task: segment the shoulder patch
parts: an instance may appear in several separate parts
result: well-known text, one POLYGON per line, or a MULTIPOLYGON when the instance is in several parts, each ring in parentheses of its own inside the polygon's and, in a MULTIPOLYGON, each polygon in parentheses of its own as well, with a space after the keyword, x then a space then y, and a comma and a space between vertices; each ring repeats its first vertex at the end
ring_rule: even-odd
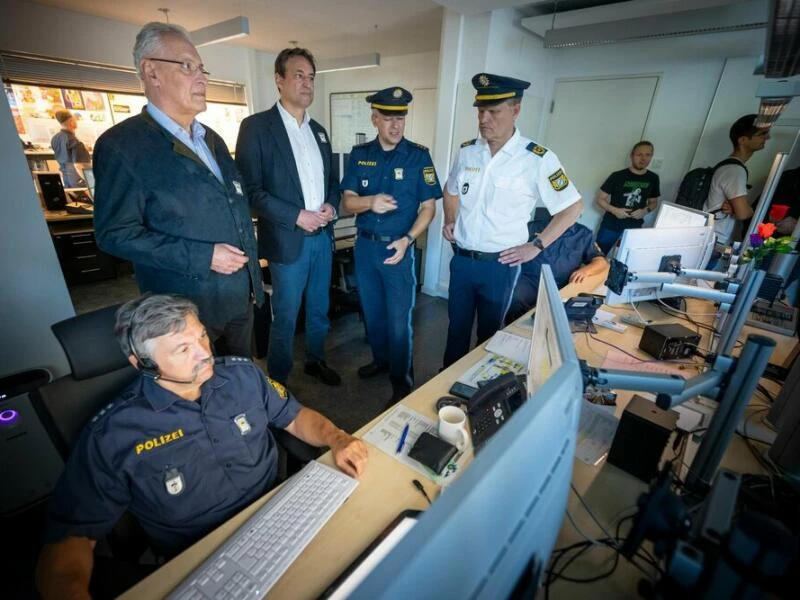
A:
POLYGON ((410 145, 417 148, 425 151, 429 151, 429 148, 421 144, 408 140, 410 145))
POLYGON ((423 179, 426 184, 431 186, 436 185, 437 181, 434 167, 430 166, 431 167, 423 167, 423 179))
POLYGON ((282 399, 287 399, 288 395, 288 391, 283 385, 271 378, 267 376, 267 380, 269 383, 282 399))
POLYGON ((538 156, 543 156, 547 153, 548 149, 533 142, 531 142, 526 146, 526 150, 527 150, 538 156))
POLYGON ((547 177, 552 187, 556 191, 561 191, 568 187, 569 183, 569 179, 568 178, 562 169, 558 169, 556 172, 547 177))
POLYGON ((475 138, 474 139, 466 141, 461 144, 461 148, 467 147, 476 144, 478 140, 479 139, 475 138))
POLYGON ((238 366, 248 364, 252 364, 251 359, 245 357, 235 356, 227 356, 215 358, 215 364, 223 364, 226 366, 238 366))

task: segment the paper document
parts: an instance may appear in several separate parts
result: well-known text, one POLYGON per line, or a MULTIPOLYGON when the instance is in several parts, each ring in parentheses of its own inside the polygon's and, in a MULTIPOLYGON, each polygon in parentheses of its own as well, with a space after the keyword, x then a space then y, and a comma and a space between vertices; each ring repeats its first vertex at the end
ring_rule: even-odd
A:
POLYGON ((523 365, 528 363, 531 349, 531 340, 520 336, 502 331, 497 331, 485 346, 487 351, 510 359, 523 365))
POLYGON ((575 456, 588 465, 597 465, 607 454, 610 449, 619 421, 611 410, 584 400, 582 405, 575 456))
POLYGON ((436 474, 418 462, 408 457, 408 453, 422 433, 426 432, 438 437, 438 429, 437 422, 399 403, 375 426, 364 435, 363 440, 369 443, 430 479, 438 485, 442 486, 450 483, 455 480, 466 459, 471 453, 471 447, 464 451, 456 454, 444 470, 441 475, 436 474), (410 425, 409 430, 400 453, 396 452, 400 437, 406 424, 410 425))
POLYGON ((513 373, 519 375, 527 372, 527 360, 522 364, 505 357, 492 354, 488 354, 466 372, 458 378, 459 382, 477 389, 479 382, 489 381, 501 375, 508 373, 513 373))

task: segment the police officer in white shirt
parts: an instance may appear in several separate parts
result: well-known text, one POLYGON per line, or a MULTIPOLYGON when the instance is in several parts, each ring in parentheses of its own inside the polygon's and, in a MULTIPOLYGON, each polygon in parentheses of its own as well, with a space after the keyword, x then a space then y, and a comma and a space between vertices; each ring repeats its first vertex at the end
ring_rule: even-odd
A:
POLYGON ((503 324, 520 271, 520 265, 533 259, 575 222, 582 209, 581 197, 553 152, 522 136, 515 126, 520 110, 523 93, 531 83, 508 77, 479 73, 471 81, 477 91, 474 104, 478 109, 479 138, 463 143, 452 167, 444 193, 444 237, 453 244, 454 254, 450 266, 448 338, 443 361, 446 368, 469 351, 472 327, 477 312, 477 336, 479 344, 492 336, 503 324), (550 223, 532 242, 528 242, 527 224, 534 208, 540 200, 553 216, 550 223))

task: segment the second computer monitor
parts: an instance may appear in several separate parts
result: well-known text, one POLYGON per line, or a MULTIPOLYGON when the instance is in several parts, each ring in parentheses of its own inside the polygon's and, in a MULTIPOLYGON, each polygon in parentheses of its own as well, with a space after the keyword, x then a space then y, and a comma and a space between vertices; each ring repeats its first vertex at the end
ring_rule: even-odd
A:
POLYGON ((350 598, 507 598, 524 575, 532 575, 532 586, 542 577, 560 530, 568 499, 583 389, 581 374, 566 315, 550 267, 542 267, 534 330, 537 336, 532 364, 537 370, 528 399, 489 441, 456 481, 441 495, 390 553, 367 577, 350 598))
POLYGON ((653 225, 654 228, 672 227, 700 227, 708 225, 713 225, 713 218, 711 214, 702 211, 677 204, 671 202, 661 201, 653 225))
MULTIPOLYGON (((628 229, 623 232, 616 259, 626 265, 629 273, 658 272, 661 268, 662 259, 666 256, 679 257, 680 267, 690 269, 704 269, 713 251, 715 237, 713 226, 700 227, 655 228, 628 229)), ((679 294, 665 292, 660 289, 660 284, 633 281, 626 284, 620 295, 609 290, 605 303, 609 305, 617 305, 675 296, 679 294)), ((689 283, 685 278, 678 278, 674 283, 689 283)))

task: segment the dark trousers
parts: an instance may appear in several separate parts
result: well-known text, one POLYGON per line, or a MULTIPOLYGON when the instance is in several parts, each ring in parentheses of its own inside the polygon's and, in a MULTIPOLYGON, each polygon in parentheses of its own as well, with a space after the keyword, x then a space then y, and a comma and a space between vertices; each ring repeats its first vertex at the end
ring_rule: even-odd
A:
POLYGON ((369 342, 375 362, 382 365, 389 364, 391 380, 406 385, 410 389, 413 385, 413 339, 412 314, 415 302, 416 283, 414 247, 410 245, 400 264, 388 265, 382 263, 395 252, 386 248, 388 242, 380 242, 358 237, 354 251, 357 285, 369 342))
POLYGON ((215 354, 219 356, 225 356, 230 355, 251 358, 253 354, 252 349, 252 343, 254 316, 254 305, 250 303, 247 312, 243 315, 226 323, 222 329, 208 328, 208 334, 213 343, 215 354))
POLYGON ((323 232, 315 236, 306 237, 299 257, 292 263, 279 263, 271 262, 269 266, 273 289, 272 297, 273 321, 271 329, 267 365, 270 377, 285 385, 292 368, 293 358, 293 345, 297 319, 303 297, 305 297, 306 312, 305 317, 306 361, 323 361, 325 340, 329 329, 328 317, 332 263, 332 246, 330 237, 323 232))
POLYGON ((447 367, 469 352, 473 322, 477 313, 477 338, 479 344, 488 339, 503 325, 521 268, 506 266, 494 260, 482 261, 463 256, 456 255, 451 259, 448 307, 449 323, 447 340, 443 363, 447 367))
POLYGON ((624 230, 618 230, 603 228, 601 227, 598 231, 596 238, 596 242, 604 254, 607 255, 620 238, 624 230))
POLYGON ((514 321, 536 305, 538 297, 539 282, 538 277, 535 281, 524 275, 521 275, 515 287, 509 309, 505 318, 505 325, 514 321))

